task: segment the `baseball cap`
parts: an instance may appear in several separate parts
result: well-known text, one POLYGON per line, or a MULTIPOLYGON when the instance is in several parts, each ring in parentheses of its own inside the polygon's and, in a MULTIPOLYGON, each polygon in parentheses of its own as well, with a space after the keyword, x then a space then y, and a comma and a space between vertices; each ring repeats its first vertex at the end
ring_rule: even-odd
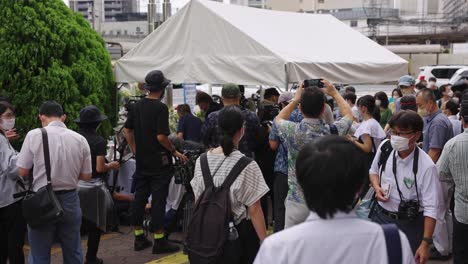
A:
POLYGON ((223 85, 221 93, 222 97, 226 99, 231 99, 240 98, 241 96, 240 90, 238 85, 230 83, 223 85))
POLYGON ((280 95, 278 100, 278 104, 284 103, 288 103, 292 101, 294 97, 294 95, 290 92, 285 92, 280 95))
POLYGON ((145 80, 144 89, 151 91, 157 91, 165 89, 170 82, 172 82, 168 79, 166 79, 162 71, 158 70, 153 70, 146 75, 145 80))
POLYGON ((96 106, 92 105, 84 108, 80 110, 80 117, 76 119, 75 118, 75 122, 79 124, 90 123, 94 123, 101 122, 107 119, 107 116, 101 114, 99 110, 96 106))
POLYGON ((398 86, 405 86, 409 87, 415 84, 415 80, 412 76, 408 75, 404 75, 406 76, 403 76, 399 79, 398 86))

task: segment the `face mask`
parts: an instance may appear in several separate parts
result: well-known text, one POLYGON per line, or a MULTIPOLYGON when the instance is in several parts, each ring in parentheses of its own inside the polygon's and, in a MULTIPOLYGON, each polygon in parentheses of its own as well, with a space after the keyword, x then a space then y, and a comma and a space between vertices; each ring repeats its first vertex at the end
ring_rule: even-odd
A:
POLYGON ((451 99, 458 105, 459 103, 459 98, 455 97, 451 99))
POLYGON ((422 117, 424 118, 430 115, 430 113, 426 110, 428 109, 424 109, 418 108, 418 114, 422 117))
POLYGON ((13 129, 15 125, 15 120, 14 118, 12 119, 1 119, 2 121, 0 125, 1 129, 5 131, 7 131, 13 129))
POLYGON ((380 106, 381 104, 381 100, 376 100, 375 102, 376 106, 380 106))
POLYGON ((428 88, 431 88, 435 86, 435 82, 429 82, 428 84, 428 88))
POLYGON ((393 96, 393 100, 397 101, 396 100, 400 97, 398 96, 393 96))
POLYGON ((407 138, 406 138, 399 136, 393 136, 392 134, 391 139, 391 144, 394 150, 395 149, 397 151, 404 151, 409 149, 409 141, 411 141, 407 138))
POLYGON ((453 97, 454 94, 453 91, 450 91, 448 94, 449 97, 453 97))

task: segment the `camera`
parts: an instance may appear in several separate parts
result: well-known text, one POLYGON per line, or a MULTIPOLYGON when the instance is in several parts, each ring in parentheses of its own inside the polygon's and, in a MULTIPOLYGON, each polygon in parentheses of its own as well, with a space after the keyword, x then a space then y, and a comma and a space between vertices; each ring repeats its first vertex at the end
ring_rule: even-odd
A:
POLYGON ((322 88, 324 87, 324 85, 322 81, 322 79, 306 79, 308 80, 304 80, 304 88, 315 86, 315 87, 322 88))
POLYGON ((419 202, 418 200, 401 200, 399 206, 398 213, 399 217, 403 218, 407 218, 408 220, 412 220, 416 219, 419 215, 419 211, 420 207, 419 202))

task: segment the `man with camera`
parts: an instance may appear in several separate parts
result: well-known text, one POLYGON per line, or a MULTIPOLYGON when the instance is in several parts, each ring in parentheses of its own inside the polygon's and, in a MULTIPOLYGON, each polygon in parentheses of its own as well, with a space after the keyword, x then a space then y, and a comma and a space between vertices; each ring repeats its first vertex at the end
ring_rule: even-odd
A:
POLYGON ((442 191, 436 167, 430 157, 415 144, 421 136, 424 124, 422 119, 415 111, 401 110, 393 116, 389 122, 391 139, 390 138, 391 147, 384 148, 388 145, 387 141, 382 142, 378 149, 369 173, 372 186, 375 191, 378 202, 371 214, 372 221, 381 224, 394 223, 405 233, 415 254, 416 263, 426 263, 429 257, 429 250, 433 242, 433 236, 436 220, 443 218, 443 202, 442 191), (380 156, 387 156, 387 160, 382 160, 380 156))

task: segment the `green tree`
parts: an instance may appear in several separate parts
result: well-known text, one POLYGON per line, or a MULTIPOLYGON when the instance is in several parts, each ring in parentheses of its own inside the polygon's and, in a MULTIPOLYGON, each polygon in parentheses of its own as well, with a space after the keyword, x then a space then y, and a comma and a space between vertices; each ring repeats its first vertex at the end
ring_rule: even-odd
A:
MULTIPOLYGON (((115 85, 110 57, 103 39, 80 14, 74 13, 60 0, 0 0, 0 92, 10 98, 17 111, 17 126, 23 133, 39 126, 37 115, 39 106, 46 100, 54 100, 62 104, 68 117, 66 123, 69 128, 75 129, 74 119, 78 117, 80 109, 84 106, 94 104, 112 119, 115 115, 115 85)), ((101 128, 104 134, 108 135, 112 132, 111 122, 106 121, 101 128)))

